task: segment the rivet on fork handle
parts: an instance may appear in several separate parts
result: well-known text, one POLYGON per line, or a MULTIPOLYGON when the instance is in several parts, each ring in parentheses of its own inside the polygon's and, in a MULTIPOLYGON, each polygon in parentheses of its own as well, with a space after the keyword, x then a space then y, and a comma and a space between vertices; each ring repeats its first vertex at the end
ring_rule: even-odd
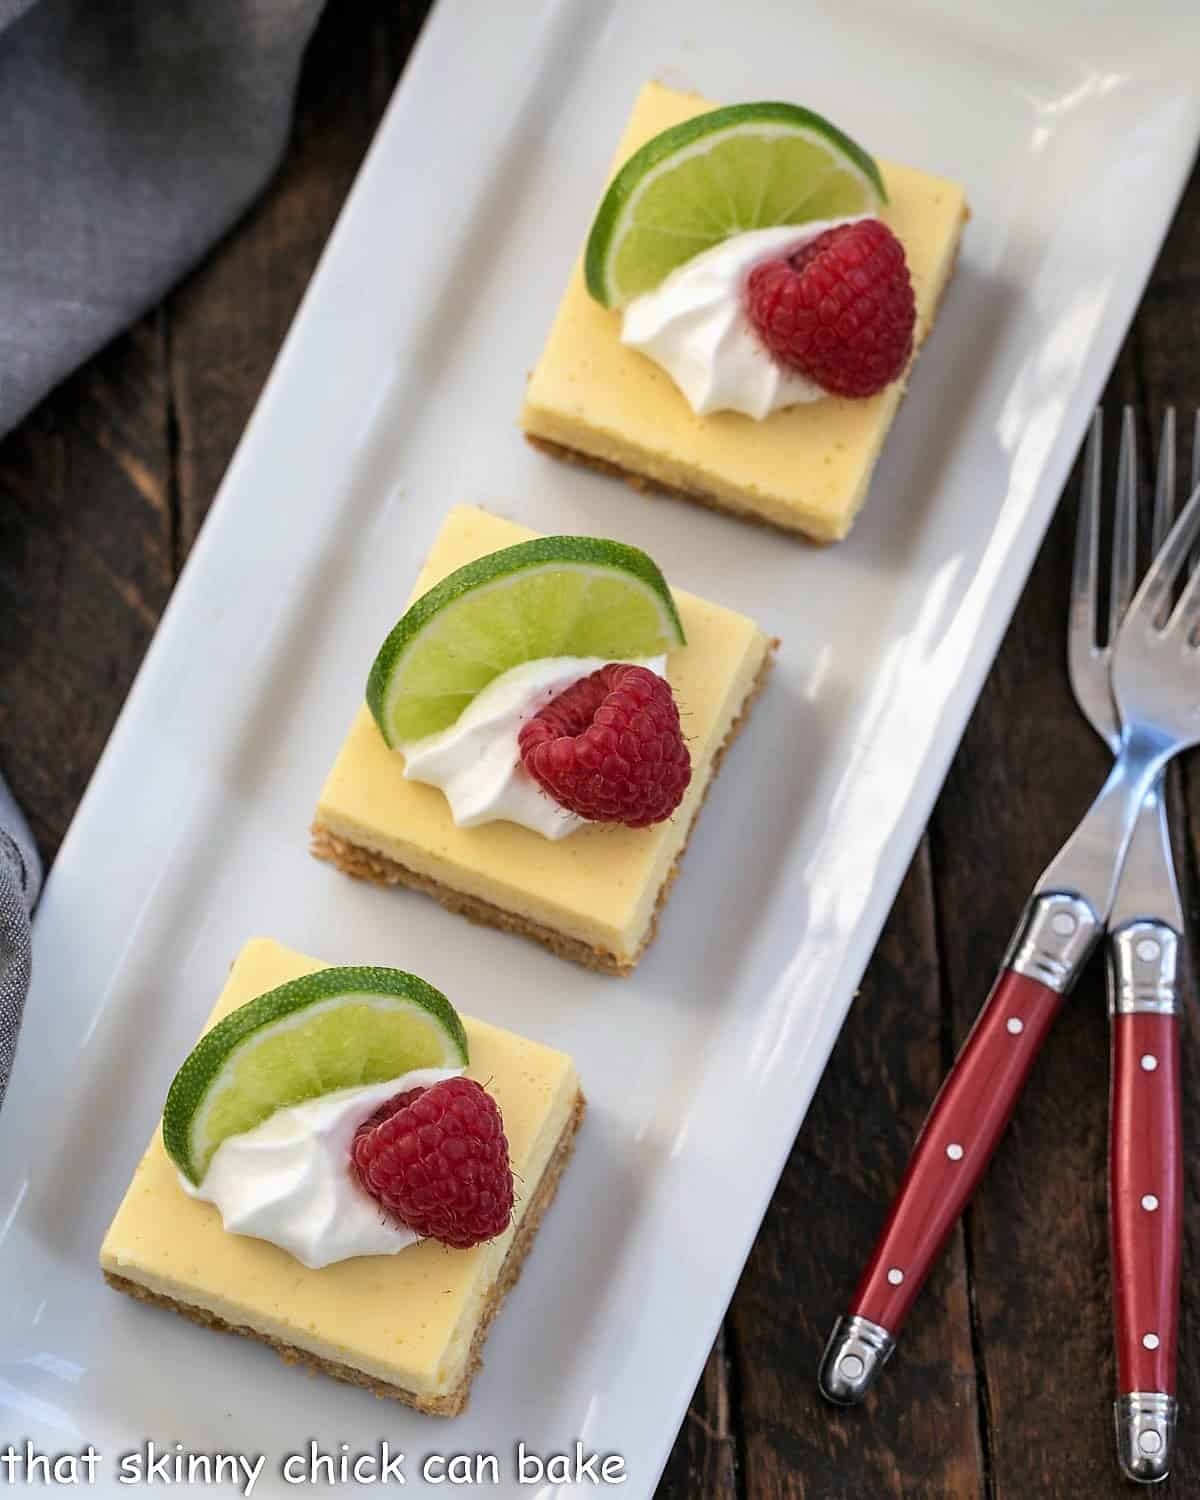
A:
POLYGON ((842 1405, 854 1405, 860 1403, 895 1347, 895 1339, 886 1329, 866 1318, 855 1316, 842 1316, 836 1323, 827 1344, 819 1369, 818 1380, 823 1395, 831 1402, 842 1405))
POLYGON ((1158 1483, 1166 1478, 1169 1471, 1176 1425, 1177 1401, 1173 1396, 1158 1392, 1135 1392, 1122 1396, 1114 1405, 1117 1449, 1121 1469, 1128 1479, 1143 1483, 1158 1483))
POLYGON ((1034 896, 1029 903, 1024 920, 1017 929, 1005 959, 1005 967, 1060 992, 1067 988, 1099 939, 1103 926, 1089 902, 1071 892, 1047 891, 1034 896))

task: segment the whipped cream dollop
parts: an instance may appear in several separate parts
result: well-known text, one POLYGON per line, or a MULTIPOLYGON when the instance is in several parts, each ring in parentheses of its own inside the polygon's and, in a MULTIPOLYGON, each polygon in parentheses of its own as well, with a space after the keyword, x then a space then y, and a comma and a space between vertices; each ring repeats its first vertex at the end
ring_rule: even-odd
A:
POLYGON ((740 232, 676 268, 658 286, 629 302, 623 313, 621 340, 654 360, 671 377, 699 416, 723 410, 737 411, 760 420, 779 408, 819 400, 827 394, 820 386, 777 362, 761 341, 745 310, 745 283, 758 263, 800 248, 832 228, 857 221, 862 215, 740 232))
MULTIPOLYGON (((557 802, 523 769, 518 742, 521 726, 574 683, 611 662, 606 658, 554 657, 524 662, 497 677, 474 698, 453 725, 428 737, 399 746, 405 757, 404 777, 440 788, 448 799, 454 822, 462 828, 499 820, 514 822, 554 841, 567 836, 587 822, 557 802)), ((666 657, 659 656, 629 661, 665 677, 666 657)))
POLYGON ((417 1242, 420 1236, 388 1216, 356 1180, 351 1169, 350 1146, 358 1126, 389 1098, 408 1089, 429 1086, 462 1073, 460 1069, 419 1069, 387 1082, 344 1089, 280 1110, 249 1131, 226 1138, 217 1149, 198 1188, 180 1174, 180 1183, 189 1195, 215 1204, 227 1231, 270 1241, 313 1270, 355 1256, 394 1254, 417 1242))

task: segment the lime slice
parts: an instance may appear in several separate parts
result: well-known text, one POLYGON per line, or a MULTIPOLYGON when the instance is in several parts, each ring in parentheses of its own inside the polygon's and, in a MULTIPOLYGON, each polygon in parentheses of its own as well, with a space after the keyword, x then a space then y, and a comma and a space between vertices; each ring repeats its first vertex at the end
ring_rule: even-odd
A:
POLYGON ((460 1019, 444 995, 414 975, 389 968, 327 968, 273 989, 228 1014, 201 1038, 172 1081, 163 1115, 163 1142, 168 1153, 191 1182, 199 1185, 218 1146, 227 1137, 248 1131, 279 1110, 347 1087, 388 1081, 417 1068, 461 1068, 468 1062, 466 1037, 460 1019))
POLYGON ((656 135, 629 158, 612 181, 595 218, 584 257, 588 292, 603 305, 617 308, 659 284, 675 267, 735 234, 754 229, 876 212, 887 196, 878 167, 865 151, 823 117, 799 106, 780 102, 757 102, 721 108, 693 117, 656 135))
POLYGON ((416 601, 393 629, 379 651, 368 678, 366 700, 389 746, 424 738, 454 723, 471 700, 496 677, 524 661, 561 656, 621 659, 654 656, 684 644, 685 636, 668 587, 656 564, 640 550, 615 541, 570 536, 538 538, 491 553, 455 571, 416 601))

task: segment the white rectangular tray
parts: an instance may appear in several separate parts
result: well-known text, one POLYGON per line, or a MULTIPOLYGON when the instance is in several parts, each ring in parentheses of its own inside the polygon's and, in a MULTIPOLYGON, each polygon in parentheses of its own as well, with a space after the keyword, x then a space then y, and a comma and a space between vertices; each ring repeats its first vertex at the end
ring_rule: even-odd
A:
POLYGON ((409 1493, 427 1452, 495 1452, 511 1494, 516 1440, 543 1454, 583 1444, 625 1456, 628 1497, 650 1495, 758 1224, 1024 579, 1168 221, 1197 137, 1197 16, 1175 6, 1127 20, 1026 0, 998 14, 950 5, 554 1, 518 7, 443 0, 429 21, 56 864, 36 924, 35 981, 0 1133, 0 1440, 30 1438, 45 1452, 98 1448, 97 1494, 118 1494, 117 1458, 148 1440, 198 1453, 266 1454, 256 1496, 290 1493, 277 1468, 312 1438, 332 1452, 373 1453, 382 1437, 409 1452, 409 1493), (217 1337, 107 1291, 95 1265, 101 1235, 232 956, 249 934, 266 933, 333 962, 397 963, 425 974, 463 1007, 572 1051, 592 1102, 574 1165, 489 1343, 468 1414, 446 1425, 286 1369, 264 1348, 217 1337), (316 793, 358 699, 371 654, 396 615, 447 506, 478 501, 540 529, 608 533, 643 545, 677 583, 754 614, 784 642, 776 673, 705 809, 655 947, 629 982, 597 977, 502 934, 471 928, 421 897, 360 887, 308 858, 305 842, 316 793), (868 146, 967 182, 974 211, 958 272, 851 541, 823 551, 552 463, 524 446, 514 424, 524 384, 593 211, 611 150, 640 82, 652 74, 723 100, 794 97, 830 115, 868 146))

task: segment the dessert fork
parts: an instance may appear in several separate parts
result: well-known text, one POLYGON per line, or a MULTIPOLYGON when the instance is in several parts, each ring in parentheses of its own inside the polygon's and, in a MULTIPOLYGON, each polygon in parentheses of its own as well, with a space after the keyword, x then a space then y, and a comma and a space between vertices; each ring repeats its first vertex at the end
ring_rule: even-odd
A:
MULTIPOLYGON (((1159 550, 1137 593, 1125 609, 1135 571, 1136 523, 1132 453, 1128 454, 1126 504, 1119 507, 1114 539, 1114 597, 1107 663, 1118 737, 1113 768, 1091 808, 1036 884, 995 983, 927 1118, 875 1249, 845 1315, 835 1325, 820 1365, 819 1383, 826 1398, 845 1405, 860 1402, 893 1350, 898 1333, 947 1235, 964 1208, 998 1144, 1040 1046, 1113 911, 1121 871, 1142 805, 1171 756, 1200 742, 1200 573, 1192 574, 1173 606, 1174 593, 1200 532, 1200 489, 1193 493, 1159 550)), ((1095 589, 1085 605, 1075 601, 1090 641, 1095 589)), ((1134 939, 1133 962, 1142 964, 1134 939)))
MULTIPOLYGON (((1182 1137, 1180 1115, 1177 961, 1183 940, 1183 919, 1171 848, 1162 780, 1150 790, 1138 816, 1109 923, 1107 976, 1112 1035, 1109 1193, 1118 1389, 1114 1412, 1119 1463, 1127 1477, 1144 1483, 1162 1480, 1169 1471, 1176 1419, 1175 1364, 1182 1226, 1182 1137)), ((1080 711, 1115 755, 1120 748, 1120 729, 1109 684, 1111 646, 1098 644, 1098 556, 1102 414, 1096 410, 1088 443, 1077 529, 1068 646, 1069 676, 1080 711)), ((1117 537, 1110 590, 1108 639, 1110 643, 1132 592, 1138 468, 1134 413, 1128 406, 1123 415, 1117 482, 1117 537)), ((1152 550, 1160 549, 1173 518, 1176 496, 1175 411, 1165 412, 1158 456, 1152 528, 1152 550)), ((1200 416, 1196 415, 1190 490, 1200 487, 1200 416)))

